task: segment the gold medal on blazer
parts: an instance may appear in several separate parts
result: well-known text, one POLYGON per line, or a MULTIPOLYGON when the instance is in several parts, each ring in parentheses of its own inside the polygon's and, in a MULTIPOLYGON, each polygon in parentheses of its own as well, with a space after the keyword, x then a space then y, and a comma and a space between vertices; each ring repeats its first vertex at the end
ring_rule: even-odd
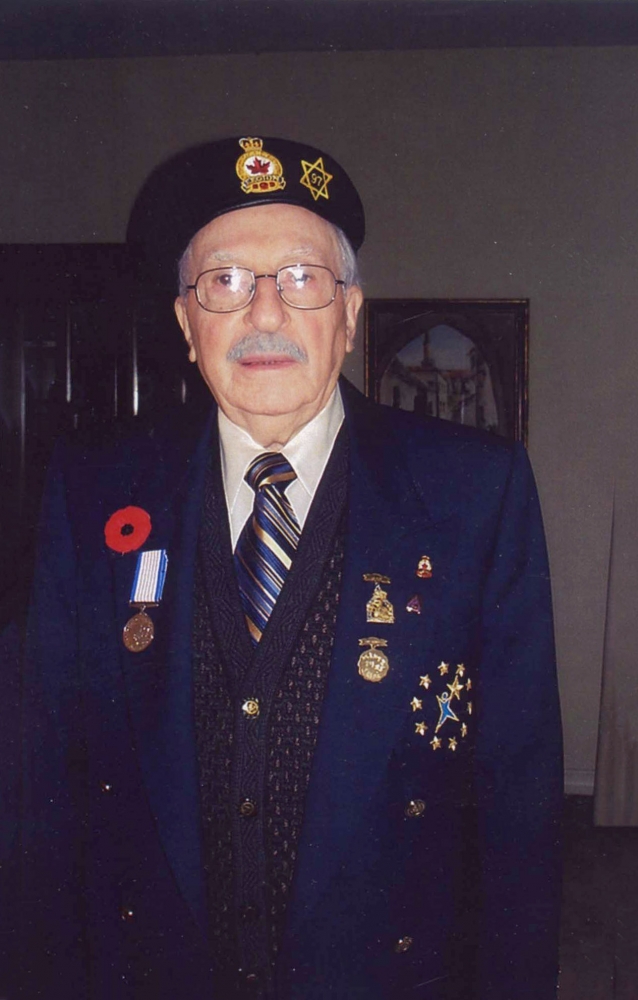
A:
POLYGON ((388 657, 379 649, 388 645, 387 640, 377 637, 359 638, 359 646, 369 646, 360 656, 358 660, 358 671, 360 676, 367 681, 378 683, 386 677, 390 668, 388 657))
POLYGON ((364 581, 374 583, 374 588, 373 593, 366 605, 366 620, 368 623, 383 624, 393 624, 395 620, 393 605, 388 598, 388 592, 381 588, 381 584, 389 585, 391 582, 390 578, 382 574, 376 573, 364 573, 363 576, 364 581))

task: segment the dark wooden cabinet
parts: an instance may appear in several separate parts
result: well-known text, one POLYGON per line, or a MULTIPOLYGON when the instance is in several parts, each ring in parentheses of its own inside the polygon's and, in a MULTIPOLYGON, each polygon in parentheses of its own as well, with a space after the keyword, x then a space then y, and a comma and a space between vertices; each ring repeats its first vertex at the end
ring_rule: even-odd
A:
POLYGON ((0 600, 11 605, 28 573, 32 538, 48 461, 56 437, 65 432, 148 414, 172 401, 185 402, 196 390, 192 369, 187 362, 185 345, 171 307, 174 294, 170 289, 161 294, 140 288, 134 277, 137 269, 127 246, 120 244, 0 245, 0 465, 2 480, 0 494, 0 600))

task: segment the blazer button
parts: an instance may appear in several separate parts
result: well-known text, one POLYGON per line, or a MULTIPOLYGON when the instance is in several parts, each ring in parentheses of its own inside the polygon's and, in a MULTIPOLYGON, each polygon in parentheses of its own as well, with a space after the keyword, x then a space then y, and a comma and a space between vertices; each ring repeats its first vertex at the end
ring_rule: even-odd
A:
POLYGON ((102 793, 107 794, 111 793, 113 791, 113 787, 111 783, 105 781, 101 781, 99 786, 102 793))
POLYGON ((253 718, 259 716, 260 712, 259 700, 252 698, 245 700, 242 706, 242 711, 245 716, 253 718))
POLYGON ((242 817, 247 818, 254 817, 257 813, 257 804, 252 800, 246 799, 239 805, 239 813, 242 817))
POLYGON ((405 809, 405 815, 410 818, 422 816, 426 808, 425 803, 422 799, 414 799, 409 802, 405 809))
POLYGON ((260 977, 257 972, 253 972, 246 974, 245 979, 246 985, 250 988, 255 989, 259 988, 260 984, 260 977))
POLYGON ((120 909, 120 916, 123 921, 127 922, 131 922, 134 918, 134 911, 128 907, 125 906, 120 909))
POLYGON ((396 953, 403 953, 408 951, 411 947, 413 943, 413 938, 406 935, 398 940, 395 945, 394 949, 396 953))

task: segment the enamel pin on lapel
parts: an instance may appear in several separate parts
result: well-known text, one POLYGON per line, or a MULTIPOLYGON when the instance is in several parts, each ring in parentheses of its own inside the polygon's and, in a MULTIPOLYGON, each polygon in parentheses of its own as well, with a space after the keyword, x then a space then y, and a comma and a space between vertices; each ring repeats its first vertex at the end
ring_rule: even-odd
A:
POLYGON ((139 553, 129 603, 130 607, 140 609, 125 624, 122 635, 125 647, 131 652, 142 652, 152 643, 155 634, 153 621, 146 612, 147 607, 157 606, 161 603, 168 561, 166 550, 160 549, 139 553))
MULTIPOLYGON (((440 690, 440 694, 434 689, 429 697, 435 697, 438 708, 438 720, 436 721, 433 738, 429 742, 433 750, 444 750, 455 753, 469 734, 468 720, 473 711, 472 702, 466 699, 472 687, 472 682, 463 663, 457 664, 451 683, 443 680, 450 672, 450 663, 442 661, 437 668, 442 680, 436 684, 440 690), (443 727, 446 733, 438 736, 443 727)), ((424 690, 428 693, 434 682, 428 673, 419 677, 419 692, 410 702, 412 713, 420 712, 431 713, 424 690)), ((417 719, 413 721, 416 735, 425 736, 429 728, 423 719, 417 719)))
POLYGON ((364 638, 359 639, 359 645, 371 647, 361 654, 358 661, 358 669, 359 675, 368 681, 375 683, 383 680, 389 671, 390 665, 387 656, 378 648, 387 646, 387 640, 375 637, 364 638))
POLYGON ((362 575, 364 580, 375 584, 373 593, 366 605, 366 621, 370 623, 391 624, 395 621, 393 604, 388 600, 388 595, 386 591, 382 589, 381 584, 391 584, 390 578, 382 574, 376 573, 366 573, 362 575))
POLYGON ((430 557, 426 555, 422 555, 419 560, 416 571, 416 576, 422 579, 427 579, 433 577, 433 566, 430 557))

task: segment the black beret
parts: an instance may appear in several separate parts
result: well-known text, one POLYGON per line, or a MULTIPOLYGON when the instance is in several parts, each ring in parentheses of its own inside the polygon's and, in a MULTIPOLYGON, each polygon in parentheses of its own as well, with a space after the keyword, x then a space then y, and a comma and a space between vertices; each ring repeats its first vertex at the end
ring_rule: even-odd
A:
POLYGON ((355 250, 361 246, 365 232, 364 210, 358 192, 342 167, 330 156, 313 147, 286 139, 267 137, 240 137, 224 139, 184 150, 156 168, 150 175, 140 191, 132 208, 127 231, 127 242, 140 248, 148 266, 153 266, 166 276, 168 269, 172 270, 194 234, 216 217, 237 209, 263 204, 281 203, 296 205, 310 210, 343 230, 355 250))

